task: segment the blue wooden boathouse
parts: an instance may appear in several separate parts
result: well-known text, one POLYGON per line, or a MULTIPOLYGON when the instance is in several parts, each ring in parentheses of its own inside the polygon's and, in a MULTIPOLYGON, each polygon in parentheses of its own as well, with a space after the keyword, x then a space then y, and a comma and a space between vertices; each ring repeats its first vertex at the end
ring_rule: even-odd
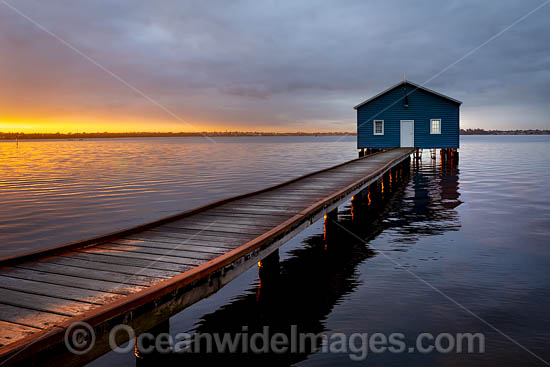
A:
POLYGON ((459 146, 459 109, 462 102, 411 82, 405 80, 353 107, 357 110, 357 145, 361 156, 368 151, 400 147, 414 147, 418 149, 442 149, 442 153, 454 154, 459 146))

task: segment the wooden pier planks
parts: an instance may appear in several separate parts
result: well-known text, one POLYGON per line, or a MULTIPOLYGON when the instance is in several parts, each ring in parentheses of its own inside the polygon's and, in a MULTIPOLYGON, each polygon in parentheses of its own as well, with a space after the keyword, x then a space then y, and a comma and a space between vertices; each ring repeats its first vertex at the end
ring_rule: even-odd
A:
POLYGON ((411 153, 412 149, 396 149, 357 160, 309 175, 269 189, 213 204, 177 218, 171 218, 92 241, 84 242, 27 257, 0 260, 0 358, 13 350, 7 347, 21 340, 18 347, 32 341, 33 334, 56 325, 66 325, 72 318, 91 311, 101 312, 102 307, 124 300, 128 296, 139 297, 139 292, 212 263, 212 267, 218 267, 248 251, 243 244, 266 241, 277 231, 287 231, 313 207, 321 207, 341 191, 383 171, 395 162, 402 160, 411 153))

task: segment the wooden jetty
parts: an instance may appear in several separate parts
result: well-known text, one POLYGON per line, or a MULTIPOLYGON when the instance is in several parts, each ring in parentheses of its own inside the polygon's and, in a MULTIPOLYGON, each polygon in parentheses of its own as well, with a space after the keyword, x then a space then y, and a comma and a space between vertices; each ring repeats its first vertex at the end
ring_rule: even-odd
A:
MULTIPOLYGON (((355 194, 380 179, 391 169, 409 158, 413 148, 396 148, 357 159, 258 191, 222 200, 147 224, 87 240, 12 257, 0 259, 0 365, 31 365, 35 364, 58 365, 80 365, 93 360, 110 350, 108 337, 110 329, 119 324, 130 325, 138 335, 165 321, 174 314, 216 291, 277 249, 296 234, 325 215, 332 213, 355 194), (76 355, 68 350, 64 342, 66 330, 76 322, 84 322, 92 326, 95 336, 94 348, 82 355, 76 355)), ((125 342, 126 333, 117 333, 117 343, 125 342)))

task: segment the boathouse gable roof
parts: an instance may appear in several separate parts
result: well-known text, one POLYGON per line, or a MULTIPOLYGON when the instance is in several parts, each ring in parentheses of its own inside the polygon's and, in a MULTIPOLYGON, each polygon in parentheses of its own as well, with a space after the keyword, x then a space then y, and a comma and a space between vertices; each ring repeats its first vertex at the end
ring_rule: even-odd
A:
POLYGON ((361 107, 388 93, 399 87, 408 86, 412 87, 412 91, 408 91, 409 94, 414 92, 415 89, 420 89, 431 94, 445 99, 460 105, 462 102, 427 88, 409 81, 401 81, 393 86, 370 98, 355 106, 354 107, 356 110, 361 107))

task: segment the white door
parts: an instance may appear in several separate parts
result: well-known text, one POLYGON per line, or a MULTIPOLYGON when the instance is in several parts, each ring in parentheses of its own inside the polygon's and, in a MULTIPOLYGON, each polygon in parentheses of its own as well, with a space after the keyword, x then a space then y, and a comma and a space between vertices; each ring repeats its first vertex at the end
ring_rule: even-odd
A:
POLYGON ((400 123, 400 146, 403 147, 414 147, 414 120, 401 120, 400 123))

